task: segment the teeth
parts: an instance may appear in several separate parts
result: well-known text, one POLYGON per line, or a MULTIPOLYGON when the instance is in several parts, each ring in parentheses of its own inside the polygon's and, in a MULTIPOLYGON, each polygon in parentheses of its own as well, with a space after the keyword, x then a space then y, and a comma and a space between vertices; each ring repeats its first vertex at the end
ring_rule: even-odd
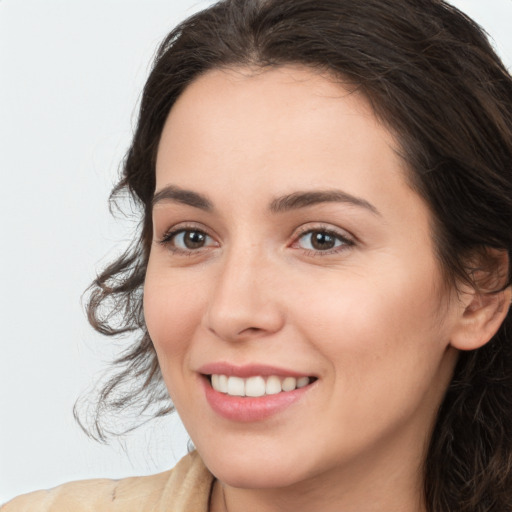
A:
POLYGON ((287 392, 307 386, 311 381, 309 377, 302 377, 298 378, 290 377, 286 377, 282 379, 277 376, 270 376, 266 378, 259 376, 255 376, 245 379, 239 377, 216 374, 211 376, 211 383, 213 388, 217 391, 233 396, 241 396, 258 397, 276 394, 282 392, 287 392))
POLYGON ((297 384, 297 379, 296 379, 292 377, 287 377, 283 380, 282 385, 282 390, 286 392, 291 391, 295 389, 297 384))
POLYGON ((266 394, 269 395, 280 393, 282 391, 281 382, 279 378, 275 376, 271 376, 267 379, 266 386, 266 394))
POLYGON ((255 397, 263 396, 265 393, 265 380, 261 376, 252 377, 247 379, 245 383, 245 392, 246 396, 255 397))
POLYGON ((297 388, 301 388, 304 387, 309 384, 310 381, 308 377, 302 377, 298 379, 297 380, 297 388))
POLYGON ((225 393, 227 393, 228 389, 228 379, 226 375, 219 375, 218 384, 218 391, 225 393))
POLYGON ((227 381, 227 394, 234 396, 245 396, 245 384, 244 379, 238 377, 230 376, 227 381))
POLYGON ((309 377, 302 377, 299 379, 297 379, 297 387, 299 388, 303 388, 303 387, 308 385, 309 383, 309 377))

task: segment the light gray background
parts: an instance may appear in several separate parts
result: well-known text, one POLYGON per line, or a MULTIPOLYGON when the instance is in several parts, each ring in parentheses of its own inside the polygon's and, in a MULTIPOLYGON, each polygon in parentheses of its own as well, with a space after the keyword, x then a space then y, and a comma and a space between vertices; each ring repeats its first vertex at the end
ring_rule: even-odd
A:
MULTIPOLYGON (((128 145, 136 117, 136 106, 156 45, 178 21, 212 2, 205 0, 0 0, 0 214, 1 218, 0 311, 0 503, 20 493, 75 479, 94 477, 120 477, 157 472, 171 467, 186 451, 186 435, 176 416, 150 425, 121 443, 105 447, 87 439, 74 422, 71 411, 76 398, 97 379, 107 359, 113 354, 110 341, 95 334, 87 324, 80 301, 81 294, 116 245, 130 237, 131 224, 110 219, 106 200, 117 175, 118 166, 128 145)), ((453 0, 454 4, 476 19, 489 31, 508 67, 512 67, 512 0, 453 0)))

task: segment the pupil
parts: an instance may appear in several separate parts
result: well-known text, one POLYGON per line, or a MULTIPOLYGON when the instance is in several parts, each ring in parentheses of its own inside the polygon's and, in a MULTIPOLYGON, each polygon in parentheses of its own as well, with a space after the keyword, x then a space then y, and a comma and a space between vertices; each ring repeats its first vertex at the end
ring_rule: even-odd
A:
POLYGON ((204 233, 191 231, 187 233, 184 239, 185 244, 187 248, 192 249, 203 247, 205 239, 205 235, 203 234, 204 233))
POLYGON ((320 232, 318 232, 312 235, 312 245, 315 249, 322 250, 327 250, 333 248, 335 244, 335 241, 334 237, 328 234, 320 232))

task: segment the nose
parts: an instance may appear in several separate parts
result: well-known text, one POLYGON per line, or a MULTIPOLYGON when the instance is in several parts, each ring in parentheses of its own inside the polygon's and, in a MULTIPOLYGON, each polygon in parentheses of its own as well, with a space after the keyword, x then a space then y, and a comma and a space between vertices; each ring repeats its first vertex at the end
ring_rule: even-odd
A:
POLYGON ((272 264, 260 254, 237 253, 234 251, 219 267, 205 315, 204 320, 206 328, 224 341, 234 342, 263 337, 278 332, 284 324, 285 316, 279 300, 279 291, 275 284, 275 272, 272 268, 272 264))

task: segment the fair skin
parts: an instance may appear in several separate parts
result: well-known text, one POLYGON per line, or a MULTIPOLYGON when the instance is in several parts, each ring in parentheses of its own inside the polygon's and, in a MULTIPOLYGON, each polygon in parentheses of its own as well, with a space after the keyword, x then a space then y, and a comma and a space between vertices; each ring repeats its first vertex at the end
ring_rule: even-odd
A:
POLYGON ((425 202, 407 185, 405 164, 396 153, 397 143, 386 128, 378 122, 365 98, 308 69, 289 66, 261 72, 248 69, 210 71, 188 86, 171 111, 164 128, 157 155, 155 204, 153 210, 154 232, 144 290, 145 317, 168 391, 193 441, 208 468, 218 478, 212 497, 211 510, 235 512, 318 510, 324 512, 417 512, 422 510, 422 464, 435 413, 451 377, 459 348, 475 348, 489 339, 500 324, 496 314, 477 317, 472 290, 458 295, 445 288, 431 238, 431 215, 425 202), (212 388, 209 368, 214 372, 250 377, 309 377, 304 389, 276 394, 277 399, 232 397, 212 388), (271 404, 268 412, 261 413, 261 404, 271 404))

